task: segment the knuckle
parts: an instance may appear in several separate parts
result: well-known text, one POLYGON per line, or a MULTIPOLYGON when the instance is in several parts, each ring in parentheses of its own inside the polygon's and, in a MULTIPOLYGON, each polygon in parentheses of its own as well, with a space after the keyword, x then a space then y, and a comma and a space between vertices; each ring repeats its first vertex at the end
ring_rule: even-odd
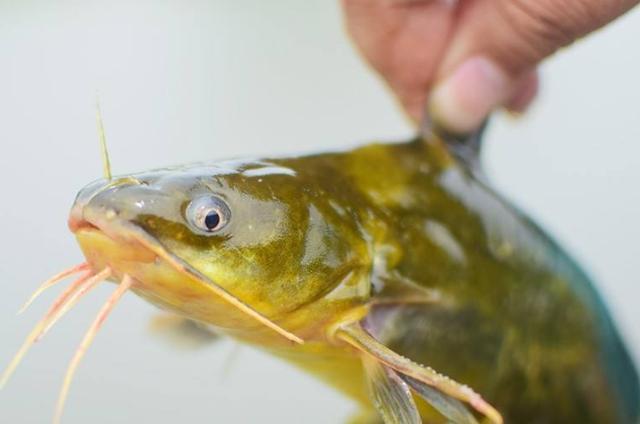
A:
MULTIPOLYGON (((630 8, 628 0, 510 0, 502 3, 512 8, 512 12, 522 15, 531 22, 537 22, 537 28, 549 35, 559 36, 558 41, 572 40, 603 25, 630 8)), ((632 1, 637 4, 637 0, 632 1)))
POLYGON ((583 1, 533 0, 506 0, 500 2, 502 14, 505 20, 519 37, 528 47, 531 55, 538 59, 548 56, 558 49, 571 43, 584 32, 586 26, 593 18, 591 8, 587 7, 583 1))
POLYGON ((503 42, 496 53, 505 64, 508 71, 515 74, 523 71, 590 32, 600 27, 629 9, 637 0, 496 0, 493 9, 505 31, 502 38, 503 42))

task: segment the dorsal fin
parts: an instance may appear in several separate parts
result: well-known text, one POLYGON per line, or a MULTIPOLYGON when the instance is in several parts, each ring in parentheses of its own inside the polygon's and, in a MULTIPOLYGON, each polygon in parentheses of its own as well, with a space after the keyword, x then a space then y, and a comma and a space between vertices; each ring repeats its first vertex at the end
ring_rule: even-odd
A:
POLYGON ((481 152, 483 135, 489 121, 485 120, 481 126, 475 131, 469 134, 457 134, 450 131, 435 123, 427 113, 424 118, 420 129, 421 135, 424 140, 429 140, 435 138, 441 139, 446 145, 452 155, 471 170, 475 172, 480 171, 480 162, 479 157, 481 152))

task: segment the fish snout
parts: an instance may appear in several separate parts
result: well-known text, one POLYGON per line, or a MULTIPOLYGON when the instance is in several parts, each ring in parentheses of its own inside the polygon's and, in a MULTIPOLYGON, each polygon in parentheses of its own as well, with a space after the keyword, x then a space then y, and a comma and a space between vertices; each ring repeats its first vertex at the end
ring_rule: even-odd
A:
POLYGON ((75 233, 79 230, 85 228, 92 228, 103 229, 108 227, 109 222, 114 221, 120 214, 118 209, 111 207, 103 207, 101 211, 95 211, 89 206, 85 204, 75 203, 72 208, 68 220, 68 225, 71 232, 75 233))
POLYGON ((71 209, 68 221, 68 225, 71 231, 75 233, 82 228, 100 228, 112 221, 121 215, 121 209, 118 205, 116 193, 126 186, 137 185, 141 185, 140 181, 132 177, 124 177, 109 181, 104 179, 93 182, 81 190, 78 194, 71 209))

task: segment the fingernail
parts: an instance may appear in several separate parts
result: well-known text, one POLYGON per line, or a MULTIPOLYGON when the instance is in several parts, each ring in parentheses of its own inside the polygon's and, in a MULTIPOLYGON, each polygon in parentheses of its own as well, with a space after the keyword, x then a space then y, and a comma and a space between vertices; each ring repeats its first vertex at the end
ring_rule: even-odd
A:
POLYGON ((484 57, 474 57, 465 62, 447 79, 436 86, 431 95, 429 102, 428 109, 435 124, 455 133, 464 134, 469 133, 478 128, 493 110, 503 104, 510 94, 510 82, 506 74, 492 61, 484 57))

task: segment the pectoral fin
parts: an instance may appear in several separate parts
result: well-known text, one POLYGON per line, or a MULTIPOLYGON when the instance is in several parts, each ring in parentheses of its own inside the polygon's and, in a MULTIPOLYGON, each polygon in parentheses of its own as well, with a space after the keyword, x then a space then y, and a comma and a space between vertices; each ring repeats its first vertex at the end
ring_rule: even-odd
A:
POLYGON ((378 411, 386 424, 419 424, 422 422, 408 385, 390 368, 383 365, 372 357, 364 356, 363 363, 371 396, 378 411))
POLYGON ((149 329, 153 335, 162 340, 175 347, 186 350, 196 349, 210 344, 220 339, 220 336, 211 330, 201 325, 196 322, 180 316, 172 314, 161 314, 153 317, 149 325, 149 329))
POLYGON ((442 296, 439 291, 423 287, 410 280, 399 275, 390 274, 378 277, 378 281, 381 288, 376 294, 375 299, 371 301, 376 305, 409 304, 427 304, 438 303, 442 301, 442 296))
POLYGON ((416 363, 396 353, 379 342, 358 323, 353 323, 337 329, 336 336, 362 352, 368 357, 368 361, 378 362, 380 367, 391 368, 404 381, 408 383, 416 392, 447 418, 455 423, 466 424, 475 423, 475 419, 470 412, 466 409, 465 404, 484 416, 491 422, 495 424, 503 424, 503 419, 499 412, 484 400, 470 388, 454 381, 430 368, 416 363))

